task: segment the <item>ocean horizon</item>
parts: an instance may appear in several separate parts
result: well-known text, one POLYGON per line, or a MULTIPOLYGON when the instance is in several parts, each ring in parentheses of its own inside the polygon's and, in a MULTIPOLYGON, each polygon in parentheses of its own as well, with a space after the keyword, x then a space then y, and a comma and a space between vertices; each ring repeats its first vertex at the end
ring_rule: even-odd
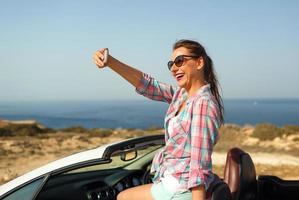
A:
MULTIPOLYGON (((81 126, 87 128, 138 128, 163 127, 164 119, 168 104, 161 102, 146 100, 101 100, 97 101, 93 100, 91 101, 46 101, 6 102, 0 102, 0 119, 11 120, 26 120, 30 119, 35 120, 48 127, 53 128, 62 128, 74 126, 81 126)), ((279 126, 283 126, 288 124, 295 125, 299 125, 299 99, 229 99, 224 100, 225 112, 225 123, 241 125, 255 125, 261 123, 270 123, 279 126)))

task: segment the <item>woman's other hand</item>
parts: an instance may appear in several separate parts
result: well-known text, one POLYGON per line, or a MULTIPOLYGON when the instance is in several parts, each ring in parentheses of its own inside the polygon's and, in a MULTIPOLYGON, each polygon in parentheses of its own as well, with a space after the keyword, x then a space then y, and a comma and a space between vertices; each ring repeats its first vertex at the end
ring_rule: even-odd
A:
POLYGON ((98 67, 99 68, 103 68, 107 66, 108 64, 109 58, 109 54, 107 54, 107 58, 106 61, 104 60, 105 56, 105 51, 109 52, 108 51, 108 49, 107 48, 103 48, 95 52, 94 56, 93 57, 94 62, 98 67))

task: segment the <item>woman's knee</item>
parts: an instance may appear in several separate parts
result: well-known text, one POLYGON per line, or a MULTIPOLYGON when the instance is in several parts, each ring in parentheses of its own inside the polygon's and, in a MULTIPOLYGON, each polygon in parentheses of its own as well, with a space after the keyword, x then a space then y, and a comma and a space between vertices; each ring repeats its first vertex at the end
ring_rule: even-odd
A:
POLYGON ((146 184, 148 185, 144 185, 135 187, 125 190, 121 192, 117 195, 117 200, 141 200, 139 199, 147 200, 151 200, 153 199, 151 195, 150 189, 152 184, 146 184))
POLYGON ((127 193, 125 189, 124 191, 120 192, 117 196, 117 200, 123 200, 128 199, 127 196, 127 194, 125 193, 127 193))
POLYGON ((135 199, 135 196, 139 195, 138 194, 138 189, 137 191, 133 189, 135 188, 129 188, 131 189, 127 189, 121 192, 117 195, 117 200, 128 200, 135 199))

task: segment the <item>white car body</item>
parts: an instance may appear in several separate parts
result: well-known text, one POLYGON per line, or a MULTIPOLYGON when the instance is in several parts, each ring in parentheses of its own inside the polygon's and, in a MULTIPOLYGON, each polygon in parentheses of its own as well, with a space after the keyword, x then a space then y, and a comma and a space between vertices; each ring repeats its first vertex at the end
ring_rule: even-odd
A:
MULTIPOLYGON (((0 199, 7 196, 8 194, 13 193, 23 187, 34 181, 43 177, 49 177, 58 172, 68 169, 77 168, 75 167, 80 166, 89 165, 95 163, 99 164, 107 162, 107 155, 109 159, 112 152, 118 152, 120 148, 127 147, 126 145, 131 145, 132 141, 135 147, 146 145, 150 145, 156 142, 161 143, 163 140, 163 136, 159 135, 154 135, 152 136, 148 136, 130 139, 118 142, 111 143, 94 149, 88 150, 74 154, 58 160, 49 163, 43 166, 33 170, 6 183, 0 186, 0 199)), ((47 178, 43 179, 46 180, 47 178)))
MULTIPOLYGON (((6 193, 14 188, 38 177, 42 176, 51 172, 58 169, 64 168, 64 167, 83 162, 102 158, 104 152, 107 146, 113 145, 111 144, 108 145, 105 145, 94 149, 85 151, 71 155, 67 157, 51 162, 43 166, 33 170, 4 184, 0 186, 0 196, 6 193)), ((112 143, 115 144, 117 143, 112 143)))

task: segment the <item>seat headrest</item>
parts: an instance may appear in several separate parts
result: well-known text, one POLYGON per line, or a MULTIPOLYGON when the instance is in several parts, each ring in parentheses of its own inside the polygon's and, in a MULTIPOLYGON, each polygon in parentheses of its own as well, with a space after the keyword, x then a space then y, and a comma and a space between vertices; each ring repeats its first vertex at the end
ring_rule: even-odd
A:
POLYGON ((228 151, 224 174, 224 180, 228 185, 232 193, 233 199, 240 199, 245 200, 254 199, 256 195, 257 186, 256 175, 254 164, 249 154, 245 152, 238 148, 233 148, 228 151))

